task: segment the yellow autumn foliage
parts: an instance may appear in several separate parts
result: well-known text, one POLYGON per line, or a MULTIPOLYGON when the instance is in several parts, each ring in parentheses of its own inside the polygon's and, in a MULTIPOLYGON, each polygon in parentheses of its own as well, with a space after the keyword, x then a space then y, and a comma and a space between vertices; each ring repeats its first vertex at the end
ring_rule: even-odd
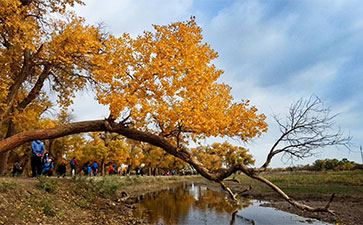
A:
POLYGON ((248 150, 242 147, 234 146, 227 142, 222 143, 214 143, 211 145, 202 146, 192 149, 191 151, 194 157, 195 157, 207 168, 212 171, 217 171, 222 168, 228 168, 236 164, 253 165, 255 161, 252 159, 252 155, 248 153, 248 150))
POLYGON ((113 119, 129 117, 128 122, 132 123, 137 128, 162 135, 178 143, 187 144, 190 139, 194 141, 203 138, 214 136, 221 136, 238 137, 245 141, 259 135, 267 130, 264 114, 257 114, 257 108, 249 105, 249 101, 235 102, 230 94, 230 87, 225 84, 219 84, 217 80, 223 72, 217 69, 211 62, 219 55, 207 44, 202 42, 201 28, 196 24, 195 19, 191 19, 184 22, 178 22, 165 26, 154 26, 155 32, 146 32, 134 39, 126 34, 118 38, 111 36, 105 43, 105 53, 94 58, 95 70, 92 71, 96 80, 104 85, 98 88, 98 101, 103 104, 108 105, 113 119))
POLYGON ((15 0, 1 0, 0 5, 0 34, 1 38, 0 53, 0 118, 2 122, 11 119, 18 124, 22 125, 18 117, 32 117, 31 113, 42 114, 50 105, 47 95, 43 88, 44 82, 48 79, 50 91, 57 95, 57 103, 65 109, 71 104, 76 92, 83 89, 88 81, 93 80, 90 74, 91 58, 97 55, 102 45, 101 40, 102 35, 96 27, 85 24, 84 19, 66 10, 66 6, 72 6, 76 3, 83 3, 78 0, 35 0, 22 2, 15 0), (32 109, 37 108, 37 112, 24 109, 33 104, 39 104, 32 109))
MULTIPOLYGON (((236 137, 246 142, 268 130, 264 115, 258 113, 256 108, 250 105, 249 100, 235 101, 231 95, 231 87, 217 81, 223 73, 212 62, 219 56, 208 44, 203 41, 202 30, 193 17, 186 21, 172 23, 168 25, 153 25, 154 31, 146 31, 134 38, 127 33, 117 36, 106 34, 99 27, 88 25, 85 20, 66 8, 77 3, 84 4, 79 0, 0 0, 0 7, 0 67, 0 129, 3 136, 6 132, 6 126, 11 122, 15 124, 18 132, 34 129, 54 127, 58 122, 41 119, 44 112, 55 104, 49 101, 49 95, 44 88, 45 82, 49 83, 48 90, 57 96, 57 103, 64 112, 73 103, 72 99, 78 91, 83 90, 88 84, 89 90, 96 91, 98 102, 109 107, 111 117, 117 121, 124 121, 127 126, 162 136, 179 148, 187 147, 189 143, 210 137, 236 137)), ((128 165, 137 166, 145 159, 141 148, 136 145, 116 157, 115 153, 120 149, 124 149, 122 142, 111 142, 107 145, 100 143, 88 146, 90 150, 96 151, 95 159, 109 157, 112 153, 117 163, 126 161, 128 165)), ((163 157, 168 166, 175 159, 163 157)), ((211 156, 211 162, 218 159, 211 156)))

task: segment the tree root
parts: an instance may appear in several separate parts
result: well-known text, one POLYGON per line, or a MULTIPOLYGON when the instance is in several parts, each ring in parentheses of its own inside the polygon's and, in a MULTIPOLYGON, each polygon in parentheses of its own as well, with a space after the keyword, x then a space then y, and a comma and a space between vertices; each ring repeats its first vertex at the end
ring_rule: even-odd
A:
POLYGON ((231 189, 227 186, 225 185, 223 181, 219 181, 219 183, 221 186, 223 190, 227 191, 230 196, 234 201, 238 202, 237 197, 236 199, 237 195, 233 193, 231 189))
POLYGON ((121 196, 120 200, 119 198, 118 201, 119 202, 124 202, 125 201, 130 197, 128 193, 124 191, 122 191, 121 196))

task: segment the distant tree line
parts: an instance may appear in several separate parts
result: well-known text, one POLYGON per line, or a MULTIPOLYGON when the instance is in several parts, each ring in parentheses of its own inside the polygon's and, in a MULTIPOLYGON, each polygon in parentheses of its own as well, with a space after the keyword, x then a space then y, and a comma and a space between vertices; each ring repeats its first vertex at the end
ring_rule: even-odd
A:
POLYGON ((283 168, 278 168, 270 169, 269 171, 273 172, 294 171, 319 171, 336 170, 334 171, 343 170, 348 170, 363 169, 363 164, 359 164, 354 162, 355 161, 349 161, 346 157, 341 160, 335 159, 331 159, 317 160, 311 165, 310 164, 304 165, 300 165, 283 168))
POLYGON ((313 164, 313 166, 314 170, 318 171, 327 170, 349 170, 354 168, 358 165, 356 163, 345 158, 341 159, 343 160, 334 159, 316 160, 313 164))

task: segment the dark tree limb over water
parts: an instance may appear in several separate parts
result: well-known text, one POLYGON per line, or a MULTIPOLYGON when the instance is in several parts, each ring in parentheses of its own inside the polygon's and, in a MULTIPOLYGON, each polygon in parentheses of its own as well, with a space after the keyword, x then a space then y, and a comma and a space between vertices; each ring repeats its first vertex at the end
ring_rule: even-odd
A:
POLYGON ((300 100, 291 106, 289 114, 284 122, 276 117, 275 117, 282 133, 281 137, 274 143, 267 156, 266 162, 259 168, 251 168, 241 164, 236 164, 215 174, 210 171, 200 162, 196 159, 188 149, 173 144, 164 137, 156 134, 150 133, 136 129, 127 125, 125 121, 117 122, 111 119, 88 121, 72 123, 58 126, 54 128, 28 131, 17 134, 0 141, 0 152, 6 152, 28 142, 39 139, 41 140, 56 138, 78 133, 87 132, 104 131, 116 133, 137 141, 145 142, 161 148, 170 154, 192 165, 201 175, 209 180, 219 183, 230 195, 233 199, 237 199, 234 193, 222 181, 239 170, 251 178, 266 184, 292 205, 299 209, 317 212, 328 212, 333 214, 333 211, 329 209, 330 204, 334 197, 333 194, 328 204, 324 207, 311 207, 307 205, 299 203, 292 199, 277 186, 261 175, 261 171, 265 171, 274 156, 280 153, 286 154, 290 157, 304 158, 313 155, 315 150, 324 147, 333 145, 350 146, 350 137, 344 138, 339 130, 335 134, 332 130, 334 124, 333 120, 336 116, 329 116, 330 108, 324 108, 320 99, 313 97, 306 101, 300 100))

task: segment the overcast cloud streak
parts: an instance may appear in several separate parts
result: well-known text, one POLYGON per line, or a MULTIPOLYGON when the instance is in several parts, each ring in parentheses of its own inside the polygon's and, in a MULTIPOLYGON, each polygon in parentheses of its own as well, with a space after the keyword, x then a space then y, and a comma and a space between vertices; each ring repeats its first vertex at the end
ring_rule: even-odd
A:
MULTIPOLYGON (((189 0, 106 0, 102 1, 86 0, 86 6, 76 8, 77 12, 92 24, 103 22, 108 32, 117 35, 127 32, 135 36, 146 30, 152 30, 152 24, 169 24, 173 22, 187 20, 191 15, 196 16, 198 24, 202 27, 205 41, 219 53, 219 57, 214 63, 225 72, 219 81, 232 85, 232 94, 236 100, 247 99, 268 117, 269 132, 247 146, 257 160, 257 166, 262 163, 269 148, 278 135, 277 129, 271 117, 272 113, 283 115, 291 103, 301 98, 307 98, 313 94, 318 96, 339 115, 336 122, 346 134, 352 134, 354 145, 351 152, 343 149, 329 148, 318 158, 346 158, 361 163, 359 145, 363 143, 362 118, 363 112, 363 3, 359 0, 344 1, 288 0, 281 1, 253 0, 240 1, 204 0, 195 1, 189 0)), ((107 116, 107 110, 100 106, 90 112, 91 105, 85 103, 90 96, 83 95, 77 98, 74 108, 78 120, 103 118, 107 116)), ((304 164, 314 162, 317 158, 294 162, 296 164, 304 164)), ((272 166, 284 166, 278 158, 272 162, 272 166)))

